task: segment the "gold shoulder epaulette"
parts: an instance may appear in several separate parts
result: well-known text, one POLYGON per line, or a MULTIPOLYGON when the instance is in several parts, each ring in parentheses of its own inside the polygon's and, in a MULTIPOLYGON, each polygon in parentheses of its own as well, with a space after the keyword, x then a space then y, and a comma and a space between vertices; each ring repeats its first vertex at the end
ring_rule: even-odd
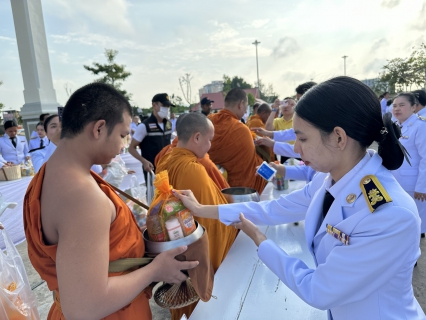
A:
POLYGON ((371 212, 372 213, 380 206, 384 204, 392 201, 392 200, 382 185, 374 175, 368 175, 361 179, 360 186, 362 191, 371 212))
POLYGON ((36 136, 32 137, 29 139, 32 140, 39 138, 36 136))
POLYGON ((426 117, 420 116, 418 116, 419 119, 423 121, 426 121, 426 117))

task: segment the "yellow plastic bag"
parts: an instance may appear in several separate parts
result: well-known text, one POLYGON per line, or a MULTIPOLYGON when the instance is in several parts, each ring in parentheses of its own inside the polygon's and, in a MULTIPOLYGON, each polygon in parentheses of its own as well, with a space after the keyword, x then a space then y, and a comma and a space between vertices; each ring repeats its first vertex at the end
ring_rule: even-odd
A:
POLYGON ((20 255, 6 231, 4 230, 0 230, 6 246, 7 254, 0 249, 0 319, 5 320, 39 320, 40 318, 37 309, 35 296, 31 289, 22 259, 20 255))

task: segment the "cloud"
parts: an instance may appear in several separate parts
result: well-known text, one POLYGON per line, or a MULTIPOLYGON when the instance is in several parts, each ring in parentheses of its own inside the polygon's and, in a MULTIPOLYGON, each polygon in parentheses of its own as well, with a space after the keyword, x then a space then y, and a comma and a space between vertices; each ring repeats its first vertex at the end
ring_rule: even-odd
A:
POLYGON ((1 36, 0 37, 0 41, 4 41, 12 43, 14 43, 17 41, 14 39, 9 37, 1 36))
POLYGON ((256 28, 260 28, 260 27, 264 26, 269 23, 270 20, 268 19, 258 19, 260 20, 255 20, 252 22, 252 26, 256 28))
POLYGON ((386 64, 386 60, 384 59, 375 58, 375 59, 368 63, 364 68, 364 73, 369 73, 371 72, 378 73, 382 67, 386 64))
POLYGON ((399 4, 401 0, 383 0, 381 4, 382 7, 389 9, 391 9, 399 5, 399 4))
POLYGON ((218 25, 219 29, 210 35, 210 40, 213 42, 219 42, 223 40, 228 40, 238 35, 238 32, 226 23, 222 23, 218 25))
POLYGON ((425 1, 419 13, 418 17, 411 26, 411 28, 416 30, 423 31, 426 29, 426 18, 425 20, 426 12, 426 1, 425 1))
POLYGON ((271 56, 277 59, 278 59, 290 56, 300 51, 301 50, 295 39, 290 37, 284 37, 279 40, 277 45, 273 50, 271 56))
POLYGON ((304 73, 300 72, 298 72, 288 71, 283 74, 282 79, 286 81, 303 81, 309 77, 304 73))
POLYGON ((376 40, 371 48, 371 53, 374 53, 379 49, 385 46, 389 45, 389 43, 385 38, 381 38, 381 39, 376 40))

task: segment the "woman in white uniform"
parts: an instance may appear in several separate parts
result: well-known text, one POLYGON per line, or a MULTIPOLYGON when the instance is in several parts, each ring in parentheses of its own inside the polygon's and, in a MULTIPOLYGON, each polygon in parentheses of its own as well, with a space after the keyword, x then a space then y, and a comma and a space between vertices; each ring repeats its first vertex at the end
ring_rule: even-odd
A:
POLYGON ((412 93, 401 93, 394 98, 393 109, 393 115, 397 120, 397 124, 400 126, 402 135, 399 140, 406 149, 410 156, 409 163, 405 160, 399 169, 392 171, 392 173, 405 191, 414 199, 418 209, 420 217, 422 221, 421 228, 422 238, 426 230, 426 139, 426 118, 419 117, 415 112, 418 102, 416 96, 412 93))
POLYGON ((418 102, 416 106, 415 113, 417 113, 417 115, 422 117, 426 117, 426 94, 425 90, 416 90, 411 93, 414 93, 416 97, 418 102))
POLYGON ((18 127, 17 123, 13 120, 9 120, 4 123, 5 134, 0 139, 0 168, 5 165, 10 165, 19 164, 29 159, 29 151, 26 139, 24 136, 17 136, 18 127))
POLYGON ((240 203, 218 206, 200 206, 190 191, 182 191, 182 195, 175 193, 196 216, 208 218, 217 218, 226 224, 233 224, 244 231, 258 245, 258 256, 286 285, 308 304, 319 309, 328 310, 328 317, 335 320, 386 319, 426 319, 425 315, 414 296, 411 282, 414 265, 420 254, 420 221, 414 201, 401 187, 388 169, 395 170, 403 163, 404 152, 398 141, 400 132, 387 113, 382 120, 380 104, 372 91, 359 81, 348 77, 337 77, 315 86, 302 97, 295 109, 293 124, 297 138, 294 146, 304 162, 318 172, 309 184, 302 189, 272 201, 240 203), (309 268, 304 262, 281 249, 277 244, 267 238, 254 224, 276 225, 305 219, 306 241, 316 264, 316 269, 309 268), (367 149, 373 141, 379 142, 379 153, 367 149))

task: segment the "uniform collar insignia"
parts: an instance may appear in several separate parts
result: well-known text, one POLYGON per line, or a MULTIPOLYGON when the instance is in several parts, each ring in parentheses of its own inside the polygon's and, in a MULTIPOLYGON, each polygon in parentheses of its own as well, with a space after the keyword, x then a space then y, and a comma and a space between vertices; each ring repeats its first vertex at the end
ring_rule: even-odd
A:
POLYGON ((381 184, 378 180, 374 175, 368 175, 362 178, 360 183, 360 187, 367 203, 371 213, 372 213, 380 206, 384 204, 392 201, 389 195, 381 184))

